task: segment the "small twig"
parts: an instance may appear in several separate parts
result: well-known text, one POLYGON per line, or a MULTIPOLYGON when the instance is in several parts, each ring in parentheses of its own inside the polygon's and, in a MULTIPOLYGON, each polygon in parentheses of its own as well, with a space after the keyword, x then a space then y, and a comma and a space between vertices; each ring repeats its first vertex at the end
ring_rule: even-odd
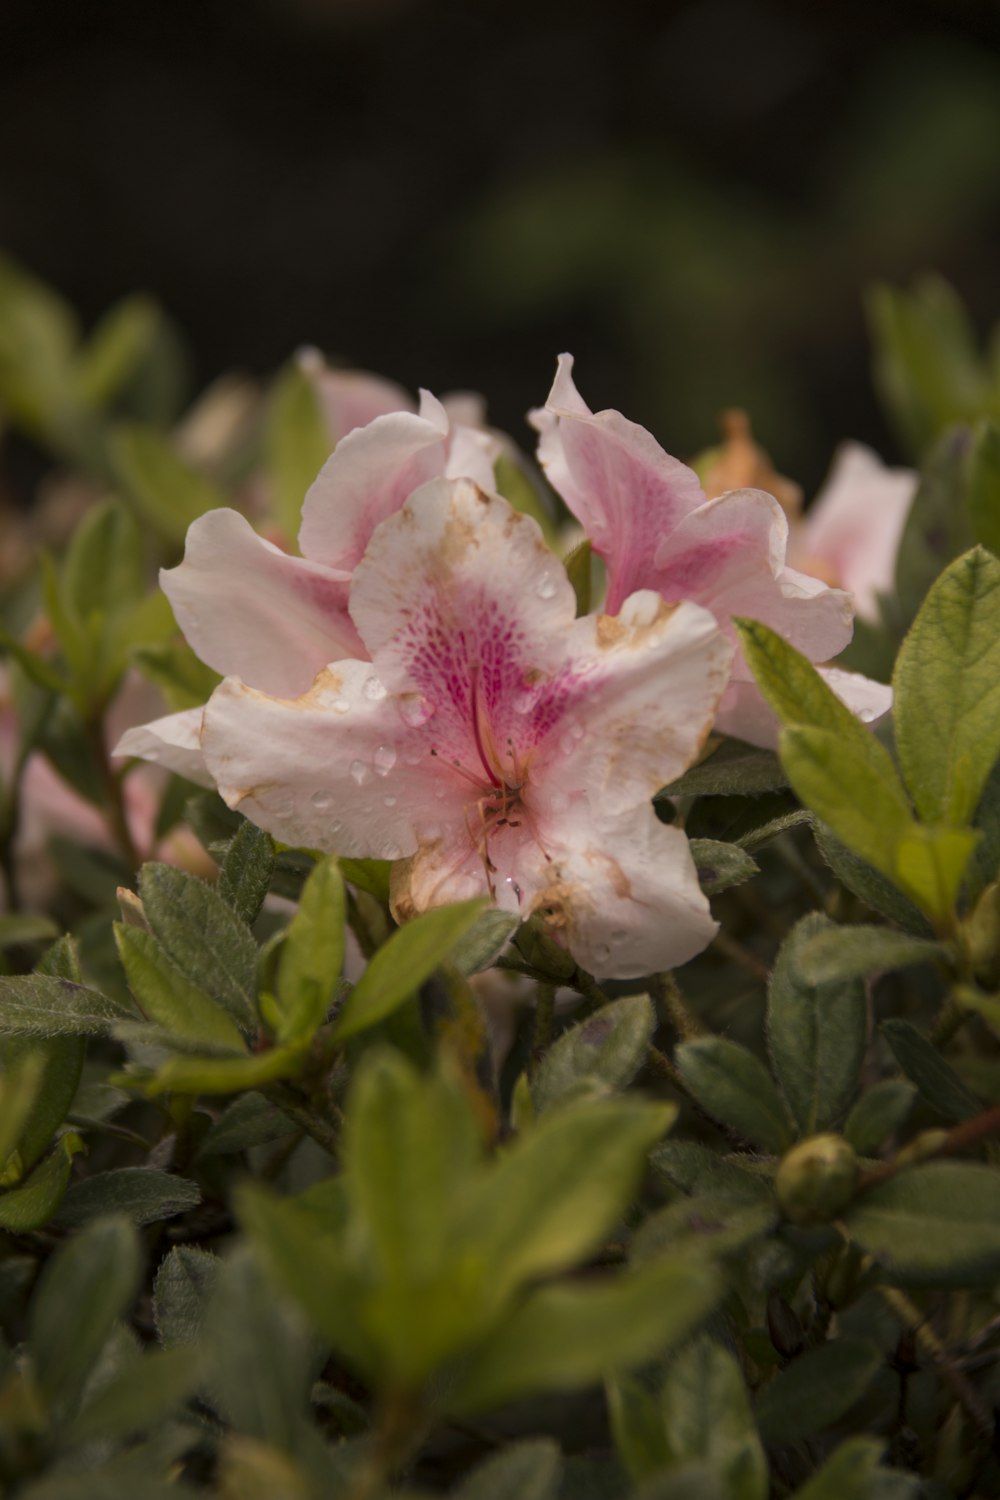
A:
POLYGON ((338 1157, 340 1153, 340 1135, 333 1122, 321 1116, 308 1106, 304 1100, 290 1084, 277 1082, 265 1086, 261 1090, 265 1095, 319 1145, 333 1156, 338 1157))
POLYGON ((953 998, 949 998, 944 1004, 933 1025, 929 1037, 932 1044, 939 1049, 944 1048, 964 1025, 969 1021, 974 1013, 971 1009, 959 1005, 953 998))
POLYGON ((555 988, 550 984, 539 984, 538 989, 533 1029, 531 1055, 529 1066, 529 1075, 536 1071, 539 1062, 551 1043, 555 1009, 555 988))
POLYGON ((896 1317, 904 1329, 911 1334, 920 1348, 931 1360, 982 1437, 991 1444, 994 1436, 994 1417, 974 1388, 954 1362, 949 1352, 915 1304, 899 1289, 878 1284, 874 1289, 896 1317))
POLYGON ((755 954, 736 939, 720 930, 714 938, 711 946, 738 964, 760 981, 767 983, 770 977, 769 967, 755 954))
POLYGON ((704 1034, 705 1029, 700 1020, 689 1008, 672 972, 666 971, 655 976, 651 986, 654 1000, 662 1005, 681 1041, 692 1040, 704 1034))
POLYGON ((1000 1105, 992 1107, 948 1130, 926 1132, 892 1158, 862 1175, 858 1184, 858 1192, 863 1193, 871 1190, 911 1167, 936 1158, 955 1155, 1000 1135, 1000 1105))

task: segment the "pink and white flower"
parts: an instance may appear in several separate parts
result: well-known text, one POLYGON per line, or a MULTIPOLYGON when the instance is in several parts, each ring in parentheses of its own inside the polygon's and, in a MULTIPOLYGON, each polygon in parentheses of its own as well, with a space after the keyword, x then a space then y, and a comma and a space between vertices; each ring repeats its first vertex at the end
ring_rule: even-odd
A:
POLYGON ((789 551, 797 568, 852 592, 858 617, 875 623, 879 617, 878 596, 893 590, 897 552, 919 479, 912 470, 888 468, 869 447, 849 441, 838 448, 829 477, 805 515, 793 525, 789 551))
MULTIPOLYGON (((301 696, 292 688, 279 698, 231 675, 214 693, 205 711, 199 741, 208 771, 227 802, 289 844, 397 861, 392 901, 399 917, 482 892, 515 913, 541 912, 580 963, 597 976, 633 977, 682 963, 706 946, 716 931, 682 831, 660 823, 649 798, 696 758, 725 685, 732 651, 707 612, 690 603, 671 608, 649 590, 626 599, 618 616, 575 617, 574 591, 535 522, 471 482, 442 479, 424 485, 374 532, 350 585, 350 615, 370 658, 334 661, 301 696)), ((122 740, 120 753, 142 753, 136 733, 122 740)))
MULTIPOLYGON (((785 564, 789 522, 778 500, 759 489, 734 490, 708 501, 694 471, 665 452, 648 431, 612 410, 593 413, 579 394, 572 379, 572 356, 562 355, 546 406, 530 417, 540 433, 538 458, 551 483, 583 526, 608 570, 607 608, 614 612, 635 589, 653 589, 667 602, 691 600, 710 610, 736 649, 731 680, 718 708, 716 729, 760 745, 775 745, 778 722, 759 694, 730 622, 743 615, 768 623, 814 662, 827 662, 847 646, 853 629, 850 595, 785 564)), ((840 670, 829 679, 834 690, 867 722, 888 710, 890 690, 840 670)))

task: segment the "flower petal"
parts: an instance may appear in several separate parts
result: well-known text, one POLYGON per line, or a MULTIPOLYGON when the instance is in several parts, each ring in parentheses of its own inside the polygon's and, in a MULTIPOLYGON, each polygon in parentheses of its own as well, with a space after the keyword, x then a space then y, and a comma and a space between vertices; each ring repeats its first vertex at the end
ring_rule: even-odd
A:
MULTIPOLYGON (((726 690, 716 716, 716 730, 762 748, 777 749, 781 726, 777 717, 762 696, 754 680, 734 679, 726 690)), ((866 724, 874 724, 892 707, 892 689, 861 674, 830 667, 818 667, 820 674, 841 700, 866 724)))
POLYGON ((878 620, 878 594, 892 592, 897 552, 919 478, 912 470, 888 468, 870 448, 851 441, 838 448, 829 477, 806 515, 792 533, 792 561, 804 571, 837 582, 854 594, 857 615, 870 620, 878 620))
POLYGON ((203 661, 224 675, 235 674, 259 689, 290 697, 306 689, 320 669, 330 661, 364 654, 347 610, 348 578, 319 564, 288 555, 258 535, 243 516, 231 509, 216 509, 197 519, 188 530, 184 560, 175 568, 161 572, 161 583, 184 635, 203 661))
MULTIPOLYGON (((765 492, 751 489, 730 492, 691 511, 657 547, 650 582, 667 600, 693 599, 713 612, 723 629, 731 631, 730 621, 735 614, 757 619, 775 629, 811 660, 826 660, 838 654, 850 641, 853 627, 850 596, 784 565, 789 523, 778 501, 765 492)), ((750 678, 739 656, 734 666, 734 678, 750 678)))
POLYGON ((892 709, 893 691, 890 686, 869 678, 860 673, 833 667, 819 667, 820 674, 845 705, 865 724, 874 724, 892 709))
POLYGON ((110 753, 115 757, 134 756, 157 764, 193 782, 208 787, 215 785, 206 763, 200 740, 203 712, 201 707, 162 717, 127 731, 110 753))
POLYGON ((299 367, 312 384, 324 415, 332 446, 354 429, 365 426, 382 414, 414 410, 414 402, 408 393, 397 383, 364 371, 330 368, 318 350, 308 349, 298 354, 299 367))
POLYGON ((444 745, 460 757, 480 762, 473 731, 481 709, 500 748, 521 725, 517 708, 534 678, 556 672, 566 653, 565 635, 575 620, 575 596, 561 564, 547 549, 537 523, 467 480, 440 480, 424 486, 398 514, 379 528, 354 576, 349 610, 383 681, 392 692, 421 694, 444 745))
POLYGON ((400 700, 389 697, 369 662, 344 661, 322 671, 307 694, 289 701, 264 696, 232 676, 219 686, 206 706, 202 739, 206 762, 225 801, 286 843, 354 856, 394 859, 414 853, 420 842, 446 833, 468 840, 465 806, 469 800, 469 784, 441 758, 430 755, 426 734, 406 722, 400 700))
POLYGON ((529 417, 541 434, 537 455, 548 479, 590 536, 595 551, 604 558, 608 571, 607 612, 616 613, 629 593, 648 585, 648 566, 657 544, 686 513, 705 500, 695 472, 665 452, 648 431, 611 409, 593 415, 577 391, 572 378, 572 356, 561 355, 556 377, 545 408, 529 417))
POLYGON ((348 433, 339 443, 305 496, 299 542, 303 554, 329 567, 351 571, 358 564, 377 525, 400 508, 411 493, 423 483, 444 473, 449 423, 442 406, 432 399, 422 401, 420 414, 405 411, 379 416, 366 426, 348 433))

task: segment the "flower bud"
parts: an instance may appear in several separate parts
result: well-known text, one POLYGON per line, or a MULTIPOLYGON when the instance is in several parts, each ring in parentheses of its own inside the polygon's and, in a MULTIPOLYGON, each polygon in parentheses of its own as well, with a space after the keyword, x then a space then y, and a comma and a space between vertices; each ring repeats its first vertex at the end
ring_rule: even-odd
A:
POLYGON ((843 1211, 853 1196, 859 1173, 858 1161, 854 1150, 842 1136, 829 1133, 811 1137, 799 1143, 786 1154, 779 1167, 775 1181, 777 1198, 786 1217, 794 1223, 802 1225, 827 1222, 843 1211))

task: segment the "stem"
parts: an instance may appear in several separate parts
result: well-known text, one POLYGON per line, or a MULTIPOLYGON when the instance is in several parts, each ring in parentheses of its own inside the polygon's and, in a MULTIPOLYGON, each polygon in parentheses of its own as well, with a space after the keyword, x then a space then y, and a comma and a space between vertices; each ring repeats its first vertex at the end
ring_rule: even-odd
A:
POLYGON ((291 1085, 277 1081, 260 1089, 265 1095, 319 1145, 336 1159, 340 1153, 340 1135, 333 1122, 314 1112, 291 1085))
POLYGON ((740 942, 720 930, 714 938, 711 946, 741 966, 757 979, 767 983, 770 977, 770 970, 766 964, 740 942))
POLYGON ((666 971, 655 976, 651 986, 654 1000, 663 1006, 681 1041, 692 1040, 704 1034, 705 1029, 700 1020, 689 1008, 672 972, 666 971))
POLYGON ((923 1142, 920 1137, 890 1160, 862 1175, 858 1185, 858 1193, 864 1193, 892 1178, 908 1168, 928 1160, 944 1156, 952 1156, 1000 1135, 1000 1105, 996 1105, 948 1130, 925 1132, 923 1142))
POLYGON ((539 1062, 551 1043, 554 1018, 555 988, 550 984, 539 984, 534 1022, 529 1073, 533 1074, 536 1070, 539 1062))
POLYGON ((378 1413, 372 1435, 371 1445, 345 1496, 345 1500, 378 1500, 390 1479, 414 1450, 422 1435, 426 1420, 418 1401, 404 1393, 388 1393, 378 1413))
POLYGON ((991 1443, 994 1435, 994 1418, 978 1393, 956 1365, 944 1344, 930 1326, 917 1306, 899 1289, 878 1284, 874 1289, 897 1318, 904 1330, 911 1334, 920 1348, 931 1360, 982 1437, 991 1443))
POLYGON ((960 1006, 953 998, 949 998, 938 1013, 930 1033, 929 1039, 933 1045, 939 1049, 943 1049, 957 1033, 971 1018, 974 1012, 968 1008, 960 1006))

